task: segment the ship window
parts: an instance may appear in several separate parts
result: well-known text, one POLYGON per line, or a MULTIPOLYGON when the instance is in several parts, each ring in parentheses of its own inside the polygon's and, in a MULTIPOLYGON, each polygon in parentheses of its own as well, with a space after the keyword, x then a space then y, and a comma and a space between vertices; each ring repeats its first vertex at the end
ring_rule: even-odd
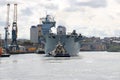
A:
POLYGON ((73 34, 72 37, 74 37, 73 34))
POLYGON ((68 38, 71 36, 67 35, 67 39, 68 38))
POLYGON ((51 36, 54 38, 55 40, 55 36, 51 36))

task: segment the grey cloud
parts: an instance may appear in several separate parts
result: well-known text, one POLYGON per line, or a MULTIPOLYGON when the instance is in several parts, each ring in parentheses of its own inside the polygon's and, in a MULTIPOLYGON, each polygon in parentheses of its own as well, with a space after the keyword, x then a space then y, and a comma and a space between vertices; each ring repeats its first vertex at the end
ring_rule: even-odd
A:
POLYGON ((0 7, 1 6, 5 5, 5 3, 0 3, 0 7))
POLYGON ((114 20, 119 17, 120 17, 120 13, 116 13, 115 15, 107 15, 110 19, 114 20))
POLYGON ((90 20, 91 20, 97 15, 92 15, 87 18, 90 20))
POLYGON ((22 15, 24 15, 29 16, 33 14, 32 9, 27 7, 28 8, 26 8, 22 10, 21 9, 22 15))
POLYGON ((79 2, 75 4, 81 6, 86 6, 96 8, 102 7, 106 7, 107 3, 106 4, 106 0, 92 0, 88 2, 79 2))
POLYGON ((88 29, 88 27, 86 26, 76 25, 72 26, 74 27, 74 29, 78 30, 81 29, 79 30, 83 29, 81 30, 88 29))
POLYGON ((120 36, 120 30, 115 30, 114 33, 115 36, 120 36))
POLYGON ((105 7, 107 6, 107 4, 106 0, 91 0, 87 2, 81 2, 83 1, 80 2, 76 0, 73 1, 71 0, 70 1, 71 6, 86 6, 94 8, 105 7))
POLYGON ((68 7, 70 8, 66 8, 65 11, 70 12, 79 11, 79 8, 73 7, 68 7))
POLYGON ((115 19, 115 17, 111 15, 108 15, 109 18, 113 20, 115 19))
POLYGON ((7 4, 7 1, 5 0, 0 0, 0 6, 3 6, 7 4))
POLYGON ((57 5, 49 4, 51 5, 46 5, 45 8, 48 9, 53 10, 57 10, 58 8, 58 6, 57 5))
POLYGON ((5 26, 5 22, 4 21, 0 21, 0 27, 3 26, 5 26))
POLYGON ((91 0, 86 2, 82 2, 81 0, 81 2, 77 0, 69 0, 70 7, 68 7, 65 9, 63 10, 70 12, 78 11, 85 12, 85 8, 83 8, 81 9, 82 6, 86 7, 97 8, 106 7, 107 5, 107 4, 106 0, 91 0))
POLYGON ((116 2, 120 4, 120 0, 116 0, 116 2))
POLYGON ((120 16, 120 13, 117 13, 117 16, 120 16))
POLYGON ((78 6, 74 7, 71 6, 66 8, 65 7, 64 11, 71 12, 79 11, 84 12, 86 12, 86 9, 84 8, 76 7, 78 6))
POLYGON ((100 30, 95 28, 91 31, 91 35, 100 37, 101 35, 101 37, 108 36, 108 34, 105 34, 107 33, 103 30, 100 30))
POLYGON ((4 0, 0 0, 0 6, 4 6, 9 3, 10 4, 18 3, 19 5, 19 2, 18 1, 14 1, 4 0))
POLYGON ((42 7, 46 9, 52 10, 56 10, 59 9, 59 5, 52 3, 44 4, 40 3, 42 4, 39 4, 41 8, 42 7))

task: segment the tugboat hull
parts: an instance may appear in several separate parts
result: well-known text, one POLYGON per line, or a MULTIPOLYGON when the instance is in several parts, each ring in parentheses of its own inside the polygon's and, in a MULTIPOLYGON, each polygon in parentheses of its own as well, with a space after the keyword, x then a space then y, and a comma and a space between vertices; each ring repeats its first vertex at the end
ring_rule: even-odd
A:
POLYGON ((10 57, 10 54, 3 54, 1 55, 0 56, 1 57, 10 57))
POLYGON ((53 57, 70 57, 70 55, 68 54, 58 54, 60 53, 57 54, 53 57))

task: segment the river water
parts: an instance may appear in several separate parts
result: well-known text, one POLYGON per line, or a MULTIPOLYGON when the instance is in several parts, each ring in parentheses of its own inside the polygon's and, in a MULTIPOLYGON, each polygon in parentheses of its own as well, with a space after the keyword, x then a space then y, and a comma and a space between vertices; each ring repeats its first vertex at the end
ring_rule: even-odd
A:
POLYGON ((24 54, 12 55, 8 58, 0 58, 0 80, 120 80, 120 53, 106 52, 80 52, 79 55, 80 56, 67 58, 45 57, 44 54, 34 54, 36 53, 30 54, 24 54))

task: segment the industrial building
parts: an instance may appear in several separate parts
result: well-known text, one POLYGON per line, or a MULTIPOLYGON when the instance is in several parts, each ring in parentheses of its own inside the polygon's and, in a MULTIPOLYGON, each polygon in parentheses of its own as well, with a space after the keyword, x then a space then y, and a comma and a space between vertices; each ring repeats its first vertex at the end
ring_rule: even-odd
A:
POLYGON ((39 43, 39 38, 42 34, 41 27, 43 26, 39 25, 36 25, 38 26, 31 26, 30 31, 30 41, 33 43, 39 43))

